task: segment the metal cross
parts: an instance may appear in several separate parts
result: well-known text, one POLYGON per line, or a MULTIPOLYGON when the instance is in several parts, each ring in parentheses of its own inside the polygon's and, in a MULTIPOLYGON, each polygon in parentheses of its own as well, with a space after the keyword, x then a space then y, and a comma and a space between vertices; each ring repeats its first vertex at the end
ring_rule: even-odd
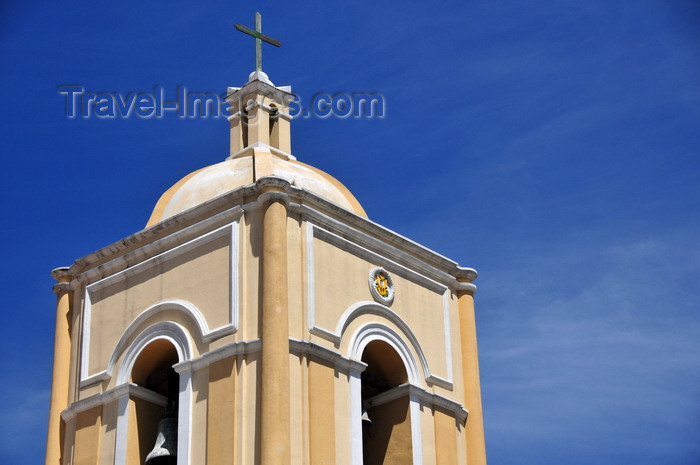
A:
POLYGON ((262 34, 261 17, 260 12, 255 12, 255 30, 253 30, 240 24, 235 24, 236 29, 255 38, 256 54, 256 71, 262 71, 262 41, 266 42, 280 48, 281 44, 278 40, 262 34))

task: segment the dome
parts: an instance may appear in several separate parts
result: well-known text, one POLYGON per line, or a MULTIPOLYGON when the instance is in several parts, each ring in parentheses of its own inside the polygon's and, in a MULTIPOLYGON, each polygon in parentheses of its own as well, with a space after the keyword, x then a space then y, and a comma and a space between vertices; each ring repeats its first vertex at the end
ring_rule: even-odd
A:
POLYGON ((333 177, 322 171, 298 161, 272 155, 265 149, 265 153, 231 159, 204 168, 187 175, 165 192, 158 201, 146 226, 146 228, 196 206, 241 187, 255 183, 262 176, 271 176, 283 179, 292 185, 310 192, 360 216, 367 217, 365 211, 349 190, 333 177))

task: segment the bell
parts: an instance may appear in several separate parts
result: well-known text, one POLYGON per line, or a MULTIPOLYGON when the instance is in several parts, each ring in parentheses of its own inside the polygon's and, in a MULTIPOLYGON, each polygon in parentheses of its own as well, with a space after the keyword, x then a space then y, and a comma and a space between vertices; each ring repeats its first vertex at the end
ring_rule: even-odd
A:
POLYGON ((370 418, 367 410, 364 410, 362 414, 361 421, 362 419, 362 424, 366 426, 371 426, 372 422, 371 418, 370 418))
POLYGON ((177 448, 177 418, 169 416, 161 419, 158 425, 158 432, 154 448, 146 457, 146 464, 150 465, 171 464, 176 464, 177 448))

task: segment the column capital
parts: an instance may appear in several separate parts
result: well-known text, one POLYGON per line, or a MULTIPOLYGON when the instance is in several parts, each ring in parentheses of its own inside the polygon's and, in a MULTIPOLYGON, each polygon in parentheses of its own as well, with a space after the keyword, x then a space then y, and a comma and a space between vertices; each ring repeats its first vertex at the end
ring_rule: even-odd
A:
POLYGON ((51 275, 54 279, 60 283, 69 283, 73 277, 69 267, 59 267, 51 270, 51 275))
POLYGON ((51 275, 57 282, 52 288, 53 292, 59 295, 68 292, 72 290, 71 283, 73 277, 69 267, 60 267, 51 271, 51 275))

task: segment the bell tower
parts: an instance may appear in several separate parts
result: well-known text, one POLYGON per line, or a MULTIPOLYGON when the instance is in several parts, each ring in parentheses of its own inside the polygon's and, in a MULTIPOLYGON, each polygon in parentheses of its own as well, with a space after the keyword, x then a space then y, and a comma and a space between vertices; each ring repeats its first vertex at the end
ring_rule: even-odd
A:
MULTIPOLYGON (((144 229, 53 272, 58 297, 54 363, 46 465, 232 464, 237 465, 363 465, 388 464, 485 465, 485 456, 474 310, 475 272, 370 220, 356 198, 335 177, 297 160, 291 149, 289 103, 294 97, 289 87, 276 87, 261 69, 256 69, 241 88, 228 88, 230 149, 220 162, 186 175, 160 197, 144 229)), ((247 32, 263 42, 260 23, 247 32)))

